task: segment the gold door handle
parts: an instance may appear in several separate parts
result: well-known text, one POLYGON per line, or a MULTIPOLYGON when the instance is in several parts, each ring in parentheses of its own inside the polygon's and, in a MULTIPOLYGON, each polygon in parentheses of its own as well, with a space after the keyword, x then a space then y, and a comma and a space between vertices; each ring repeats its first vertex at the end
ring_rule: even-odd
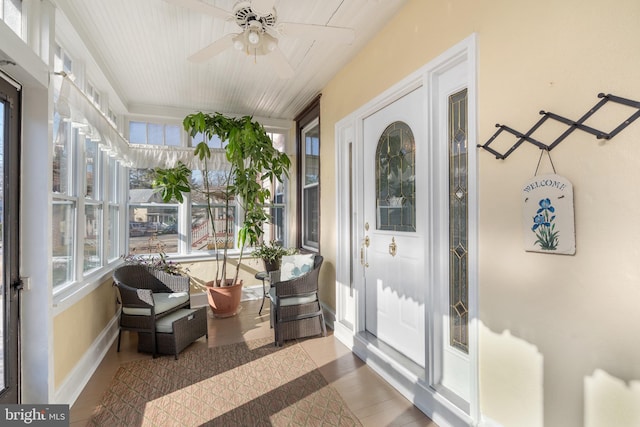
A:
POLYGON ((365 245, 368 246, 368 236, 361 246, 360 251, 360 261, 361 265, 368 269, 369 265, 366 261, 365 258, 365 245))
POLYGON ((394 237, 392 237, 392 241, 389 245, 389 253, 394 257, 395 257, 397 250, 397 245, 394 237))

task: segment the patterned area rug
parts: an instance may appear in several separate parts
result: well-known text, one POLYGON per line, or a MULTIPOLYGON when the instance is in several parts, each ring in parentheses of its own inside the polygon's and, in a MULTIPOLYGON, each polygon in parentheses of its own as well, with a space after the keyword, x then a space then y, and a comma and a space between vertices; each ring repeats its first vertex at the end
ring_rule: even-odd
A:
POLYGON ((280 348, 275 347, 270 338, 212 348, 185 349, 175 361, 172 355, 131 362, 120 367, 88 425, 98 426, 275 426, 360 426, 357 418, 353 415, 335 389, 331 387, 299 344, 292 342, 280 348))

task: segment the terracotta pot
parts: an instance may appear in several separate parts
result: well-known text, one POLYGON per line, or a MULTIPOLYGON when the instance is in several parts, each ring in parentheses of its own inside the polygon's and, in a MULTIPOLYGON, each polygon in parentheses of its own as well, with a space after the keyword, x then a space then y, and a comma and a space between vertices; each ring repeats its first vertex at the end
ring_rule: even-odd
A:
MULTIPOLYGON (((214 286, 214 281, 207 282, 205 285, 207 289, 208 302, 215 317, 231 317, 238 313, 242 294, 242 289, 243 281, 239 280, 235 285, 227 286, 214 286)), ((227 279, 228 283, 232 279, 227 279)))

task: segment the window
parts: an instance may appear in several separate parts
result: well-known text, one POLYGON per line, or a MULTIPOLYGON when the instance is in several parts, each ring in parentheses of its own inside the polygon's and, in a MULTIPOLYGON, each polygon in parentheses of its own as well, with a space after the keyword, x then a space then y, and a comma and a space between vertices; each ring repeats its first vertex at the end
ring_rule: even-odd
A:
POLYGON ((140 144, 172 146, 180 146, 181 142, 182 128, 178 125, 174 125, 151 123, 131 121, 129 124, 129 141, 133 144, 140 144))
POLYGON ((72 282, 75 278, 74 263, 77 209, 78 200, 73 190, 72 180, 73 174, 74 143, 78 138, 78 129, 73 127, 69 121, 62 119, 56 111, 54 115, 54 137, 53 160, 53 208, 52 223, 53 281, 54 286, 72 282))
POLYGON ((101 107, 101 103, 100 94, 95 87, 91 84, 87 84, 87 89, 86 93, 88 98, 100 109, 101 107))
POLYGON ((22 20, 23 16, 22 5, 22 0, 0 0, 0 18, 19 36, 23 39, 22 30, 22 20))
POLYGON ((107 190, 108 194, 108 212, 107 247, 107 258, 109 262, 116 259, 120 256, 120 199, 120 185, 122 172, 119 163, 113 158, 109 158, 107 166, 109 172, 107 176, 109 177, 107 190))
POLYGON ((60 197, 54 197, 52 213, 53 223, 52 231, 53 237, 53 256, 52 265, 53 283, 54 287, 60 285, 72 282, 75 278, 74 263, 75 242, 76 216, 77 206, 74 200, 71 200, 60 197))
POLYGON ((107 116, 110 121, 113 125, 114 127, 118 128, 117 120, 117 116, 113 111, 113 110, 109 108, 107 112, 107 116))
POLYGON ((416 232, 416 211, 415 200, 416 196, 415 179, 415 141, 412 131, 406 123, 398 121, 391 124, 384 130, 378 142, 375 158, 376 178, 376 207, 377 211, 376 220, 377 224, 376 229, 381 230, 416 232))
MULTIPOLYGON (((191 177, 191 192, 186 195, 184 207, 175 202, 163 203, 159 194, 152 187, 154 173, 152 169, 129 169, 129 197, 128 214, 129 252, 140 254, 152 254, 162 250, 168 253, 194 253, 210 251, 216 249, 236 249, 237 235, 242 214, 235 200, 232 196, 227 207, 224 190, 226 183, 227 173, 224 163, 217 168, 208 171, 209 193, 205 191, 203 171, 193 169, 191 177), (212 226, 207 213, 209 197, 214 222, 212 226), (180 236, 180 230, 187 230, 187 236, 180 236)), ((263 227, 265 232, 264 239, 287 243, 286 229, 288 229, 285 208, 288 182, 279 183, 275 181, 271 183, 264 183, 270 188, 271 202, 266 208, 271 218, 263 227)), ((275 147, 281 151, 285 151, 285 135, 281 133, 268 133, 275 147)), ((203 140, 196 137, 192 141, 199 142, 203 140)))
POLYGON ((52 227, 53 232, 52 247, 53 258, 52 262, 54 286, 66 285, 79 280, 93 271, 105 265, 105 252, 110 259, 115 258, 114 254, 118 249, 117 239, 105 239, 105 223, 109 231, 118 226, 117 217, 119 209, 115 201, 110 203, 108 219, 104 217, 105 188, 111 186, 105 177, 116 175, 117 165, 115 160, 110 163, 99 148, 99 144, 96 136, 87 134, 89 128, 85 125, 71 122, 63 118, 56 112, 54 116, 54 127, 56 138, 54 139, 52 193, 53 206, 52 227), (108 241, 111 246, 104 252, 108 241))
POLYGON ((137 254, 152 254, 160 252, 175 253, 179 252, 178 223, 178 203, 163 203, 159 194, 152 188, 153 174, 153 169, 138 169, 132 168, 129 172, 129 211, 128 215, 129 225, 129 252, 137 254))
POLYGON ((122 167, 116 159, 110 158, 100 149, 101 137, 95 129, 83 123, 73 121, 60 115, 60 111, 54 111, 53 119, 52 200, 52 272, 54 288, 64 289, 84 279, 121 255, 121 243, 119 232, 123 201, 119 190, 122 178, 122 167))
POLYGON ((102 154, 98 147, 98 143, 90 137, 79 132, 79 136, 84 139, 84 185, 85 189, 84 194, 84 218, 85 222, 84 233, 84 241, 83 272, 86 273, 102 266, 103 262, 102 250, 103 232, 103 225, 102 184, 100 163, 102 159, 102 154))
POLYGON ((213 225, 213 231, 207 212, 208 207, 203 172, 195 169, 192 173, 191 214, 191 247, 193 251, 202 251, 227 248, 231 249, 235 248, 235 225, 238 217, 235 200, 231 197, 227 208, 224 190, 226 183, 227 172, 223 170, 219 171, 213 170, 208 173, 210 203, 214 220, 213 225))
POLYGON ((468 286, 468 181, 467 144, 467 91, 466 89, 449 97, 449 133, 448 137, 449 153, 449 229, 450 260, 449 289, 450 345, 468 354, 468 307, 469 303, 468 286))
POLYGON ((320 243, 320 117, 320 105, 318 97, 303 114, 296 119, 298 140, 298 195, 299 199, 298 212, 298 228, 300 232, 298 238, 298 245, 305 249, 313 251, 319 251, 320 243))
MULTIPOLYGON (((272 182, 268 184, 271 195, 271 205, 269 208, 269 216, 270 220, 264 224, 263 229, 264 233, 263 240, 268 242, 273 241, 279 242, 284 246, 288 245, 288 236, 286 232, 288 228, 286 212, 287 201, 287 190, 289 183, 285 178, 285 182, 279 182, 274 178, 272 182)), ((286 140, 284 134, 276 133, 268 133, 274 145, 280 152, 284 152, 286 147, 286 140)))
POLYGON ((302 245, 304 248, 317 250, 319 246, 319 189, 320 183, 319 152, 320 148, 319 127, 318 121, 316 120, 302 130, 303 146, 304 150, 302 156, 303 160, 302 165, 302 185, 303 189, 302 200, 303 211, 302 222, 302 245))
POLYGON ((54 65, 54 71, 58 72, 62 71, 70 75, 73 71, 73 61, 67 53, 61 46, 56 44, 55 48, 54 65))
MULTIPOLYGON (((223 144, 219 137, 218 137, 214 135, 212 138, 208 139, 207 144, 210 148, 223 148, 226 146, 226 142, 223 144)), ((195 135, 195 136, 191 138, 191 143, 192 147, 194 147, 198 144, 204 140, 204 136, 201 132, 195 135)))
POLYGON ((88 272, 100 267, 102 264, 102 219, 102 205, 95 202, 85 202, 85 215, 84 213, 85 222, 84 255, 83 272, 88 272))

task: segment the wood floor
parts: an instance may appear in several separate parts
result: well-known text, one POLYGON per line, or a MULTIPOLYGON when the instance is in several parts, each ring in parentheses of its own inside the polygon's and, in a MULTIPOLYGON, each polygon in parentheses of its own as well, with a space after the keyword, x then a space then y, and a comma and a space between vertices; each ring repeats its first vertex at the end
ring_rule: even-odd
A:
MULTIPOLYGON (((438 427, 433 422, 390 386, 355 356, 328 331, 328 336, 300 340, 302 346, 316 364, 326 379, 340 394, 348 406, 364 426, 419 426, 438 427)), ((121 352, 116 352, 116 344, 112 345, 101 365, 71 408, 70 415, 71 426, 84 426, 102 397, 104 391, 121 364, 140 358, 148 358, 152 356, 136 352, 137 338, 135 333, 124 332, 122 336, 121 352)), ((242 310, 236 317, 225 319, 208 318, 209 332, 208 344, 203 337, 191 345, 202 346, 215 346, 273 336, 273 332, 269 325, 269 311, 267 306, 259 317, 260 300, 242 302, 242 310)))

